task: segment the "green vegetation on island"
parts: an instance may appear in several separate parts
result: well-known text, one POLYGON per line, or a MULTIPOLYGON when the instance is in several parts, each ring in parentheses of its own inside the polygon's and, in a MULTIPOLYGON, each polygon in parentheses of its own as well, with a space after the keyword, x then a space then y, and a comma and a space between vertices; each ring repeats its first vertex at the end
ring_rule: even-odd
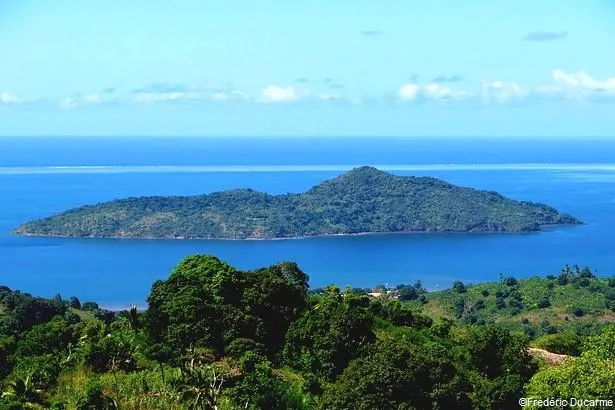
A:
POLYGON ((251 271, 240 271, 212 256, 198 255, 185 258, 167 279, 153 283, 146 310, 106 311, 93 302, 81 303, 76 297, 41 299, 0 286, 0 409, 167 409, 517 409, 520 397, 609 399, 615 397, 615 278, 598 278, 588 269, 565 267, 558 276, 520 280, 506 276, 494 283, 467 286, 457 281, 451 289, 428 293, 420 283, 368 290, 332 287, 308 290, 308 276, 291 262, 251 271), (531 346, 567 355, 555 366, 532 354, 531 346))
POLYGON ((189 197, 152 197, 130 198, 89 206, 85 206, 24 224, 16 229, 16 233, 28 235, 91 237, 203 239, 246 239, 291 238, 309 236, 372 233, 417 232, 520 232, 539 231, 542 226, 558 224, 577 224, 581 221, 543 204, 511 200, 495 192, 456 186, 434 178, 397 176, 369 167, 361 167, 324 182, 301 194, 270 195, 248 189, 233 190, 189 197))

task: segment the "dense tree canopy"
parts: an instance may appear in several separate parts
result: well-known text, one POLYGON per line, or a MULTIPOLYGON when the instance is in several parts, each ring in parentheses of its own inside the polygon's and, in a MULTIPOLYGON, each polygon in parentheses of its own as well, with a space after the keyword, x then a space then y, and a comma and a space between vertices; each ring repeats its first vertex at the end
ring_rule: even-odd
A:
POLYGON ((373 319, 369 312, 369 299, 365 296, 360 296, 350 293, 342 294, 337 287, 332 286, 327 288, 325 294, 312 300, 305 314, 293 323, 286 336, 286 341, 283 354, 286 362, 294 365, 307 372, 312 373, 327 380, 335 378, 346 366, 350 360, 360 355, 368 345, 375 341, 375 335, 373 329, 373 319))
POLYGON ((612 326, 586 327, 582 316, 564 332, 549 323, 523 324, 550 330, 514 333, 494 321, 510 325, 503 318, 518 318, 531 303, 534 315, 554 310, 571 297, 592 316, 598 308, 582 304, 589 289, 599 292, 602 312, 611 310, 604 295, 615 286, 615 281, 597 278, 587 270, 564 268, 565 285, 555 278, 523 280, 504 278, 499 282, 485 285, 456 285, 454 289, 430 294, 419 283, 388 289, 382 285, 375 297, 365 291, 333 286, 308 292, 308 277, 292 262, 250 271, 240 271, 212 256, 196 255, 183 259, 166 280, 154 283, 145 312, 133 307, 120 312, 106 311, 94 303, 77 303, 76 297, 43 299, 0 287, 0 410, 14 409, 274 409, 517 409, 519 397, 612 397, 615 393, 615 330, 612 326), (575 355, 551 368, 529 354, 530 344, 575 355), (482 322, 467 320, 468 313, 492 310, 500 316, 482 315, 482 322), (542 308, 532 302, 549 292, 552 305, 542 308), (522 303, 522 313, 515 313, 511 300, 522 303), (497 298, 505 302, 503 310, 496 307, 497 298), (478 310, 476 298, 485 304, 478 310))
POLYGON ((241 338, 247 338, 264 345, 271 355, 279 350, 286 330, 304 307, 308 277, 295 264, 285 263, 249 272, 240 272, 214 257, 197 255, 186 258, 174 270, 168 280, 155 282, 148 300, 150 306, 148 314, 150 332, 157 341, 169 345, 178 350, 194 347, 209 347, 221 355, 232 341, 241 338))
POLYGON ((469 381, 458 374, 453 357, 443 344, 434 343, 428 346, 404 339, 395 339, 387 338, 380 341, 361 357, 352 361, 344 371, 340 378, 325 391, 321 407, 327 409, 410 409, 414 408, 429 409, 471 408, 471 401, 467 393, 471 390, 469 381))

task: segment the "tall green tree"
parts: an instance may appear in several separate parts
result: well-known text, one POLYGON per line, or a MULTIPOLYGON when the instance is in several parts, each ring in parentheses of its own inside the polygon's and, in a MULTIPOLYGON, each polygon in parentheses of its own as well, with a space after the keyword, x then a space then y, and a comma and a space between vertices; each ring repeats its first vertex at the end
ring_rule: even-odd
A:
POLYGON ((443 346, 433 344, 427 347, 402 339, 387 339, 379 342, 363 356, 350 362, 339 379, 326 390, 319 406, 323 409, 468 409, 472 406, 468 395, 470 388, 469 382, 458 375, 450 352, 443 346))
POLYGON ((286 363, 295 368, 315 374, 326 379, 332 380, 339 375, 350 361, 364 352, 367 347, 375 341, 375 334, 373 330, 373 317, 369 312, 369 297, 358 295, 351 292, 341 293, 339 288, 333 286, 327 288, 324 296, 317 297, 308 307, 304 315, 292 324, 287 334, 283 354, 286 363))
POLYGON ((456 338, 460 353, 467 361, 464 368, 473 384, 472 400, 475 408, 499 410, 504 409, 518 409, 518 399, 523 396, 524 386, 537 370, 537 364, 528 352, 528 339, 524 336, 511 334, 508 330, 494 325, 486 325, 484 326, 473 326, 456 338))
POLYGON ((211 256, 199 255, 185 258, 175 269, 168 280, 155 282, 149 297, 148 330, 153 340, 158 343, 166 343, 178 352, 192 346, 209 347, 221 355, 229 343, 238 338, 248 338, 265 345, 271 356, 282 346, 286 332, 291 323, 300 313, 305 305, 308 277, 294 263, 283 263, 259 270, 245 272, 239 271, 211 256))

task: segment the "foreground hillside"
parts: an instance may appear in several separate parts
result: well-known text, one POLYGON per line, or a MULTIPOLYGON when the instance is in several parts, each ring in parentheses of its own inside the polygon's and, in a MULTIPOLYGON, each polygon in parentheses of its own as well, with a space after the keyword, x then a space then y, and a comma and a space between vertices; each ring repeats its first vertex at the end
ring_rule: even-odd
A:
POLYGON ((123 199, 97 205, 78 208, 47 218, 27 223, 16 229, 18 234, 61 236, 139 238, 165 238, 188 239, 209 238, 228 239, 287 238, 322 235, 395 232, 523 232, 540 230, 543 225, 580 223, 577 219, 557 212, 554 208, 542 204, 514 201, 493 192, 455 186, 438 179, 395 176, 370 167, 362 167, 320 184, 304 193, 273 196, 247 189, 227 191, 193 197, 150 197, 123 199))
POLYGON ((589 315, 610 312, 615 280, 596 279, 588 270, 565 269, 552 287, 553 279, 518 281, 508 277, 497 283, 468 287, 458 282, 452 290, 429 294, 419 284, 379 290, 377 298, 352 289, 342 291, 334 286, 308 292, 308 277, 293 263, 284 263, 253 271, 239 271, 214 257, 198 255, 184 259, 166 280, 153 283, 146 311, 109 312, 92 303, 58 297, 46 300, 0 287, 0 409, 350 409, 517 409, 519 397, 615 398, 615 328, 605 320, 598 326, 565 328, 558 323, 540 331, 531 320, 527 324, 534 332, 516 333, 496 324, 532 313, 540 315, 552 308, 561 309, 572 300, 589 315), (543 349, 570 349, 572 337, 577 351, 568 351, 554 368, 530 355, 530 344, 543 349), (472 319, 463 308, 451 317, 450 306, 453 299, 475 306, 478 300, 486 299, 482 316, 472 319), (486 292, 512 288, 494 308, 486 292), (550 306, 533 306, 532 300, 543 297, 544 289, 551 289, 550 306), (513 289, 521 293, 521 307, 514 304, 513 289), (587 297, 589 289, 599 295, 595 300, 587 297))
MULTIPOLYGON (((569 344, 574 346, 571 351, 564 347, 549 346, 554 352, 568 354, 578 352, 581 347, 579 336, 595 333, 606 326, 615 324, 615 278, 598 278, 587 268, 565 266, 559 274, 519 280, 513 277, 502 277, 499 281, 466 286, 461 282, 456 282, 451 289, 421 294, 412 292, 412 298, 407 298, 412 306, 433 319, 446 318, 460 324, 478 324, 493 323, 513 331, 525 334, 541 343, 567 338, 569 344)), ((390 290, 388 295, 382 297, 396 297, 399 290, 390 290)))

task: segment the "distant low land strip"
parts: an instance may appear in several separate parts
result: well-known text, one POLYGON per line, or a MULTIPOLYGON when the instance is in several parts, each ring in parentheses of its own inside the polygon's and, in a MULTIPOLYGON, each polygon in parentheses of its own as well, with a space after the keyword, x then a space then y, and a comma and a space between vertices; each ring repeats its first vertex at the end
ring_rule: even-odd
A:
MULTIPOLYGON (((64 165, 42 166, 8 166, 0 167, 0 175, 41 174, 77 174, 132 173, 203 173, 226 172, 344 172, 359 168, 357 165, 337 164, 279 165, 243 165, 237 164, 235 165, 64 165)), ((561 171, 615 171, 615 163, 442 163, 440 164, 400 164, 374 165, 373 167, 383 171, 410 171, 485 170, 533 170, 540 171, 544 170, 561 171)))

